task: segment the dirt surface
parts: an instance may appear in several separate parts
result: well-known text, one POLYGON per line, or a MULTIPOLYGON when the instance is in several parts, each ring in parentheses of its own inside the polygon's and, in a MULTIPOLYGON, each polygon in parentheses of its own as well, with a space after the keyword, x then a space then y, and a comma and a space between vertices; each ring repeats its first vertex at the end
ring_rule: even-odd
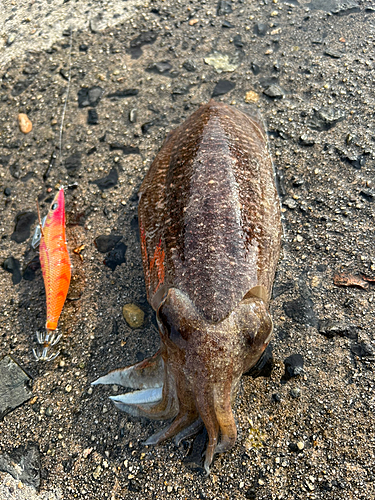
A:
MULTIPOLYGON (((7 63, 1 71, 0 116, 1 262, 13 263, 13 274, 1 269, 0 353, 11 355, 33 377, 33 398, 5 416, 0 425, 0 454, 27 442, 40 446, 42 498, 87 499, 156 498, 197 499, 375 499, 374 408, 375 404, 373 323, 375 286, 336 286, 333 281, 337 274, 354 275, 360 283, 375 276, 374 224, 375 188, 375 98, 375 14, 371 1, 283 2, 207 2, 184 4, 157 1, 142 5, 135 16, 123 24, 95 33, 89 30, 67 32, 47 50, 30 52, 7 63), (235 407, 239 435, 234 450, 216 457, 208 478, 183 462, 192 445, 191 439, 177 447, 170 441, 154 448, 141 443, 164 424, 129 417, 115 409, 107 397, 121 390, 116 387, 90 387, 90 383, 108 370, 133 363, 156 352, 159 342, 154 315, 146 299, 137 225, 137 190, 166 135, 210 97, 221 80, 215 99, 234 105, 259 97, 256 104, 267 122, 282 204, 284 237, 271 308, 274 321, 274 368, 269 378, 244 377, 235 407), (30 240, 36 224, 36 196, 44 216, 58 186, 65 185, 68 239, 71 250, 84 245, 82 260, 73 252, 73 284, 60 320, 60 357, 49 363, 37 363, 31 350, 37 347, 35 332, 44 330, 45 298, 41 272, 30 240), (94 244, 96 236, 118 234, 126 247, 125 262, 111 269, 115 256, 100 253, 94 244), (132 330, 122 317, 122 306, 133 302, 146 313, 143 327, 132 330), (285 381, 283 360, 298 352, 304 359, 304 372, 285 381), (62 162, 58 151, 61 119, 68 87, 71 39, 71 81, 62 136, 62 162), (34 128, 26 135, 19 131, 17 115, 26 112, 34 128), (211 64, 225 63, 225 71, 220 73, 211 64), (15 222, 22 212, 23 229, 15 222)), ((1 474, 3 492, 15 487, 1 474)), ((353 280, 341 278, 335 282, 350 285, 353 280)))

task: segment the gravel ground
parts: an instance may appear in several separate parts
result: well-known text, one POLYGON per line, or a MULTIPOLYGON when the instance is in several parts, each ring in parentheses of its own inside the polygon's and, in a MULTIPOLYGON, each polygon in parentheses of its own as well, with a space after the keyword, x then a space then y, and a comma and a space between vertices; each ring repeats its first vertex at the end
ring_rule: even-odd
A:
MULTIPOLYGON (((0 353, 11 355, 32 377, 33 398, 5 416, 0 425, 0 456, 29 441, 40 449, 41 488, 34 498, 95 499, 147 498, 204 499, 375 499, 374 407, 375 403, 373 308, 375 284, 367 279, 375 278, 374 221, 375 189, 375 98, 375 11, 370 0, 325 0, 277 2, 211 1, 182 4, 158 0, 138 5, 131 19, 102 30, 82 29, 90 16, 51 43, 26 52, 22 41, 6 47, 2 55, 0 102, 0 177, 1 219, 0 262, 13 263, 13 274, 1 269, 0 353), (166 135, 215 93, 216 99, 236 106, 253 100, 268 124, 271 152, 275 161, 283 214, 284 238, 271 307, 275 326, 273 345, 274 366, 270 377, 244 377, 235 408, 239 437, 233 450, 217 457, 207 478, 191 465, 200 443, 190 440, 177 447, 171 441, 152 449, 141 443, 163 424, 130 417, 117 411, 107 399, 118 387, 89 387, 94 379, 112 369, 140 360, 156 351, 159 341, 154 315, 146 299, 137 226, 137 190, 166 135), (31 236, 36 223, 36 196, 45 214, 57 186, 66 185, 67 232, 71 249, 84 245, 82 260, 73 252, 73 284, 60 320, 61 356, 49 363, 36 363, 31 350, 37 346, 35 332, 43 330, 45 319, 45 295, 36 252, 31 249, 31 236), (124 262, 111 269, 115 256, 99 252, 93 243, 96 236, 118 234, 126 248, 124 262), (146 313, 142 328, 131 329, 122 317, 122 307, 129 302, 137 305, 146 313), (303 355, 303 373, 286 381, 284 360, 293 353, 303 355), (50 161, 59 144, 60 126, 69 79, 71 41, 71 81, 63 129, 62 156, 50 161), (26 136, 18 128, 17 114, 26 112, 34 127, 26 136), (338 286, 334 284, 336 274, 356 276, 358 286, 338 286)), ((0 498, 32 498, 31 493, 22 494, 22 485, 0 472, 0 498)), ((63 4, 78 19, 78 2, 63 4)), ((34 16, 43 33, 46 21, 34 16)), ((13 30, 8 20, 5 42, 13 30)))

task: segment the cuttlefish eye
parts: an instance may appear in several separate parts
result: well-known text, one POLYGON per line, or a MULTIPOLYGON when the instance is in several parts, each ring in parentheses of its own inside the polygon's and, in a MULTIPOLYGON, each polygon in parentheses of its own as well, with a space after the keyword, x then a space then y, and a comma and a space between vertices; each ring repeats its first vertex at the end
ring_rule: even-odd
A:
POLYGON ((171 315, 167 304, 163 304, 160 308, 157 314, 157 320, 161 333, 173 343, 178 346, 182 348, 185 346, 188 336, 188 332, 186 328, 178 321, 179 320, 171 315))
POLYGON ((58 207, 58 203, 57 202, 53 204, 51 208, 52 210, 56 210, 58 207))

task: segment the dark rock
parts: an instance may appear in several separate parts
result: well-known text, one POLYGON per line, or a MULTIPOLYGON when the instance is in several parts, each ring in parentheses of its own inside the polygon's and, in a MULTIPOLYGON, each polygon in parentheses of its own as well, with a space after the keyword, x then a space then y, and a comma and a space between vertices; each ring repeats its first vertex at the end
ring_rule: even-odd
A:
POLYGON ((323 335, 328 338, 332 338, 336 336, 346 337, 352 339, 357 339, 358 336, 357 331, 357 326, 338 322, 331 319, 326 319, 319 321, 318 331, 323 335))
POLYGON ((298 323, 316 327, 318 322, 313 308, 313 303, 311 299, 307 298, 300 297, 292 301, 284 303, 283 308, 288 317, 289 317, 298 323))
POLYGON ((222 27, 225 28, 229 29, 234 28, 234 25, 227 20, 224 20, 222 23, 222 27))
POLYGON ((99 86, 95 86, 89 89, 85 88, 78 90, 78 104, 79 108, 90 106, 95 107, 99 102, 103 94, 104 90, 99 86))
POLYGON ((18 179, 20 178, 20 165, 17 163, 19 162, 16 162, 9 166, 9 171, 13 178, 18 179))
POLYGON ((64 69, 65 68, 61 68, 59 72, 60 76, 66 81, 69 81, 69 71, 64 69))
POLYGON ((0 362, 0 420, 2 420, 6 414, 10 412, 31 398, 32 394, 30 387, 31 383, 31 379, 17 363, 9 356, 5 356, 0 362))
POLYGON ((136 48, 141 47, 146 44, 152 44, 156 41, 157 37, 157 34, 152 31, 147 31, 149 32, 143 32, 130 42, 130 47, 132 48, 136 48))
POLYGON ((81 166, 81 153, 79 152, 75 152, 65 160, 65 168, 67 169, 68 173, 70 176, 74 176, 81 166))
POLYGON ((40 261, 38 256, 35 256, 27 265, 24 271, 22 276, 24 280, 30 281, 34 280, 36 271, 41 268, 41 266, 40 261))
POLYGON ((142 125, 141 128, 143 134, 146 134, 151 127, 158 123, 158 121, 156 120, 152 120, 154 121, 147 122, 142 125))
POLYGON ((283 98, 285 94, 285 92, 279 85, 275 84, 272 84, 266 88, 263 92, 263 93, 269 97, 274 98, 283 98))
POLYGON ((86 155, 87 154, 89 156, 95 153, 96 151, 97 153, 97 147, 95 146, 91 148, 87 151, 86 155))
POLYGON ((356 169, 359 170, 364 166, 365 166, 367 159, 367 155, 358 155, 360 156, 345 154, 341 154, 340 156, 343 161, 345 161, 351 165, 356 169))
POLYGON ((217 5, 217 15, 220 16, 229 14, 232 12, 232 8, 231 3, 225 0, 219 0, 218 4, 217 5))
POLYGON ((99 189, 103 191, 103 190, 108 189, 113 187, 117 184, 118 180, 118 174, 117 170, 113 167, 107 176, 104 177, 93 181, 90 181, 90 183, 95 184, 99 187, 99 189))
POLYGON ((227 80, 219 80, 219 81, 214 88, 212 93, 212 97, 223 95, 229 92, 235 88, 235 82, 234 82, 227 80))
POLYGON ((89 46, 85 44, 80 44, 79 49, 79 51, 87 53, 87 52, 89 48, 89 46))
POLYGON ((233 39, 233 44, 238 48, 243 48, 245 44, 244 43, 241 38, 241 35, 236 35, 233 39))
POLYGON ((20 179, 22 182, 26 182, 31 179, 34 178, 38 178, 37 174, 34 172, 28 172, 27 174, 20 178, 20 179))
POLYGON ((324 107, 319 110, 314 112, 314 114, 309 123, 310 128, 320 131, 328 130, 335 126, 339 122, 345 119, 345 114, 342 110, 332 107, 324 107))
POLYGON ((150 64, 146 69, 146 71, 154 73, 161 74, 167 73, 172 69, 172 65, 167 61, 162 61, 160 62, 155 62, 150 64))
POLYGON ((16 82, 11 92, 12 96, 17 96, 21 94, 30 86, 33 81, 33 78, 29 78, 25 80, 20 80, 16 82))
POLYGON ((137 147, 125 145, 122 144, 117 142, 115 142, 110 144, 110 149, 111 151, 116 150, 121 150, 125 155, 134 154, 140 154, 139 148, 137 147))
POLYGON ((119 235, 109 234, 111 235, 102 235, 97 237, 94 241, 94 243, 99 252, 104 253, 106 253, 113 249, 116 245, 122 238, 122 237, 123 236, 119 235))
POLYGON ((257 496, 256 489, 253 487, 249 488, 248 488, 245 493, 245 498, 248 500, 256 500, 257 496))
POLYGON ((18 213, 15 219, 15 228, 13 233, 10 239, 18 243, 21 243, 25 241, 29 238, 32 224, 34 223, 37 217, 34 212, 27 211, 23 211, 18 213))
POLYGON ((339 15, 345 15, 360 11, 359 4, 354 0, 312 0, 306 7, 317 10, 321 10, 333 13, 339 15))
POLYGON ((141 492, 143 488, 142 483, 137 479, 131 479, 129 482, 129 487, 128 485, 129 491, 136 492, 141 492))
POLYGON ((271 375, 274 364, 273 351, 272 345, 269 344, 257 362, 249 371, 244 374, 250 376, 254 379, 260 377, 270 377, 271 375))
POLYGON ((107 95, 106 97, 111 98, 124 98, 138 95, 139 91, 138 89, 130 88, 132 89, 127 89, 119 90, 113 93, 107 95))
POLYGON ((273 394, 272 395, 272 399, 273 401, 279 403, 277 402, 281 402, 281 395, 279 393, 275 393, 273 394))
POLYGON ((8 187, 7 186, 4 190, 4 195, 8 197, 9 196, 11 195, 11 189, 8 187))
POLYGON ((183 66, 187 71, 192 72, 196 71, 197 68, 195 64, 191 59, 184 61, 183 66))
POLYGON ((337 59, 341 58, 343 54, 337 51, 328 48, 324 51, 324 55, 326 55, 332 58, 337 59))
POLYGON ((297 353, 289 356, 284 361, 285 368, 285 372, 282 378, 286 381, 292 378, 300 376, 303 372, 304 361, 302 355, 297 353))
POLYGON ((267 32, 268 28, 268 25, 263 23, 258 22, 258 23, 255 24, 254 29, 254 34, 256 34, 258 36, 265 36, 267 32))
POLYGON ((125 255, 127 247, 123 242, 120 242, 116 244, 116 245, 108 254, 105 260, 104 259, 104 264, 108 267, 113 271, 115 270, 117 266, 119 266, 123 263, 125 262, 125 255))
POLYGON ((251 62, 250 67, 252 71, 255 76, 259 74, 261 70, 260 66, 256 63, 255 62, 251 62))
POLYGON ((153 31, 149 31, 147 32, 143 32, 130 42, 130 48, 129 52, 131 53, 133 59, 138 59, 142 54, 143 53, 141 47, 144 45, 149 44, 153 44, 156 40, 158 35, 154 32, 153 31))
POLYGON ((90 125, 95 125, 99 123, 98 114, 96 110, 94 109, 90 109, 88 110, 88 114, 87 123, 90 125))
POLYGON ((186 95, 189 91, 190 86, 179 86, 181 87, 176 87, 172 89, 172 95, 186 95))
POLYGON ((290 442, 288 446, 289 450, 296 453, 302 453, 303 451, 303 447, 302 449, 298 447, 298 444, 294 442, 290 442))
POLYGON ((368 202, 373 202, 375 199, 375 190, 373 189, 364 189, 360 191, 360 194, 364 200, 365 199, 368 202))
POLYGON ((2 266, 4 270, 12 274, 12 283, 15 284, 21 283, 20 282, 22 278, 21 273, 21 268, 19 260, 18 260, 11 256, 12 257, 9 257, 4 261, 2 266))
POLYGON ((40 470, 41 466, 40 459, 40 454, 38 445, 33 443, 29 443, 25 446, 20 446, 6 453, 0 454, 0 470, 8 473, 14 477, 15 479, 33 487, 38 490, 40 486, 40 470))
POLYGON ((0 156, 0 166, 4 167, 8 167, 7 166, 10 160, 11 156, 12 155, 2 155, 4 156, 0 156))
POLYGON ((294 282, 291 280, 273 287, 273 292, 272 294, 273 298, 276 298, 281 295, 289 291, 294 289, 294 282))
POLYGON ((359 358, 365 357, 374 356, 375 352, 375 351, 374 347, 370 344, 366 342, 362 342, 357 344, 353 344, 351 348, 351 352, 356 356, 361 357, 359 358))

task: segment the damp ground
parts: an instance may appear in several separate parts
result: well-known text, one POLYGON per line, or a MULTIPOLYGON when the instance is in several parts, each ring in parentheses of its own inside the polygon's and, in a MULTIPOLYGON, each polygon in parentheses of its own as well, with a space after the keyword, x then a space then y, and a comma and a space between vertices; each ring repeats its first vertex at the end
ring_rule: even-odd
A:
MULTIPOLYGON (((375 499, 374 413, 375 397, 374 360, 374 291, 375 121, 374 117, 375 49, 375 13, 371 1, 207 2, 185 4, 158 1, 141 4, 123 24, 85 27, 67 23, 47 47, 24 49, 3 60, 0 95, 0 135, 1 269, 0 354, 10 356, 30 378, 28 400, 5 415, 0 423, 0 455, 3 464, 21 453, 33 457, 33 470, 39 480, 37 489, 0 471, 3 498, 34 498, 95 499, 147 498, 206 499, 375 499), (234 449, 215 458, 210 476, 205 477, 196 466, 203 444, 189 439, 177 447, 171 441, 154 448, 142 446, 143 441, 163 424, 127 416, 114 408, 107 396, 122 390, 117 387, 90 387, 91 382, 109 370, 139 361, 155 352, 160 344, 154 314, 147 302, 141 261, 137 214, 137 192, 143 178, 167 134, 211 97, 229 104, 258 107, 267 123, 283 212, 283 245, 271 306, 275 329, 273 344, 274 367, 269 377, 244 377, 234 409, 239 433, 234 449), (45 319, 45 294, 36 251, 31 248, 31 237, 36 225, 36 198, 44 216, 57 188, 64 185, 66 196, 67 229, 73 264, 72 286, 60 320, 60 356, 48 363, 38 363, 33 356, 37 331, 43 331, 45 319), (132 329, 121 314, 124 304, 134 304, 145 312, 142 327, 132 329), (303 369, 286 378, 284 360, 295 353, 303 357, 303 369), (18 113, 26 113, 34 127, 26 136, 18 129, 18 113), (60 126, 70 79, 60 155, 60 126)), ((7 38, 7 54, 15 42, 7 38)))

